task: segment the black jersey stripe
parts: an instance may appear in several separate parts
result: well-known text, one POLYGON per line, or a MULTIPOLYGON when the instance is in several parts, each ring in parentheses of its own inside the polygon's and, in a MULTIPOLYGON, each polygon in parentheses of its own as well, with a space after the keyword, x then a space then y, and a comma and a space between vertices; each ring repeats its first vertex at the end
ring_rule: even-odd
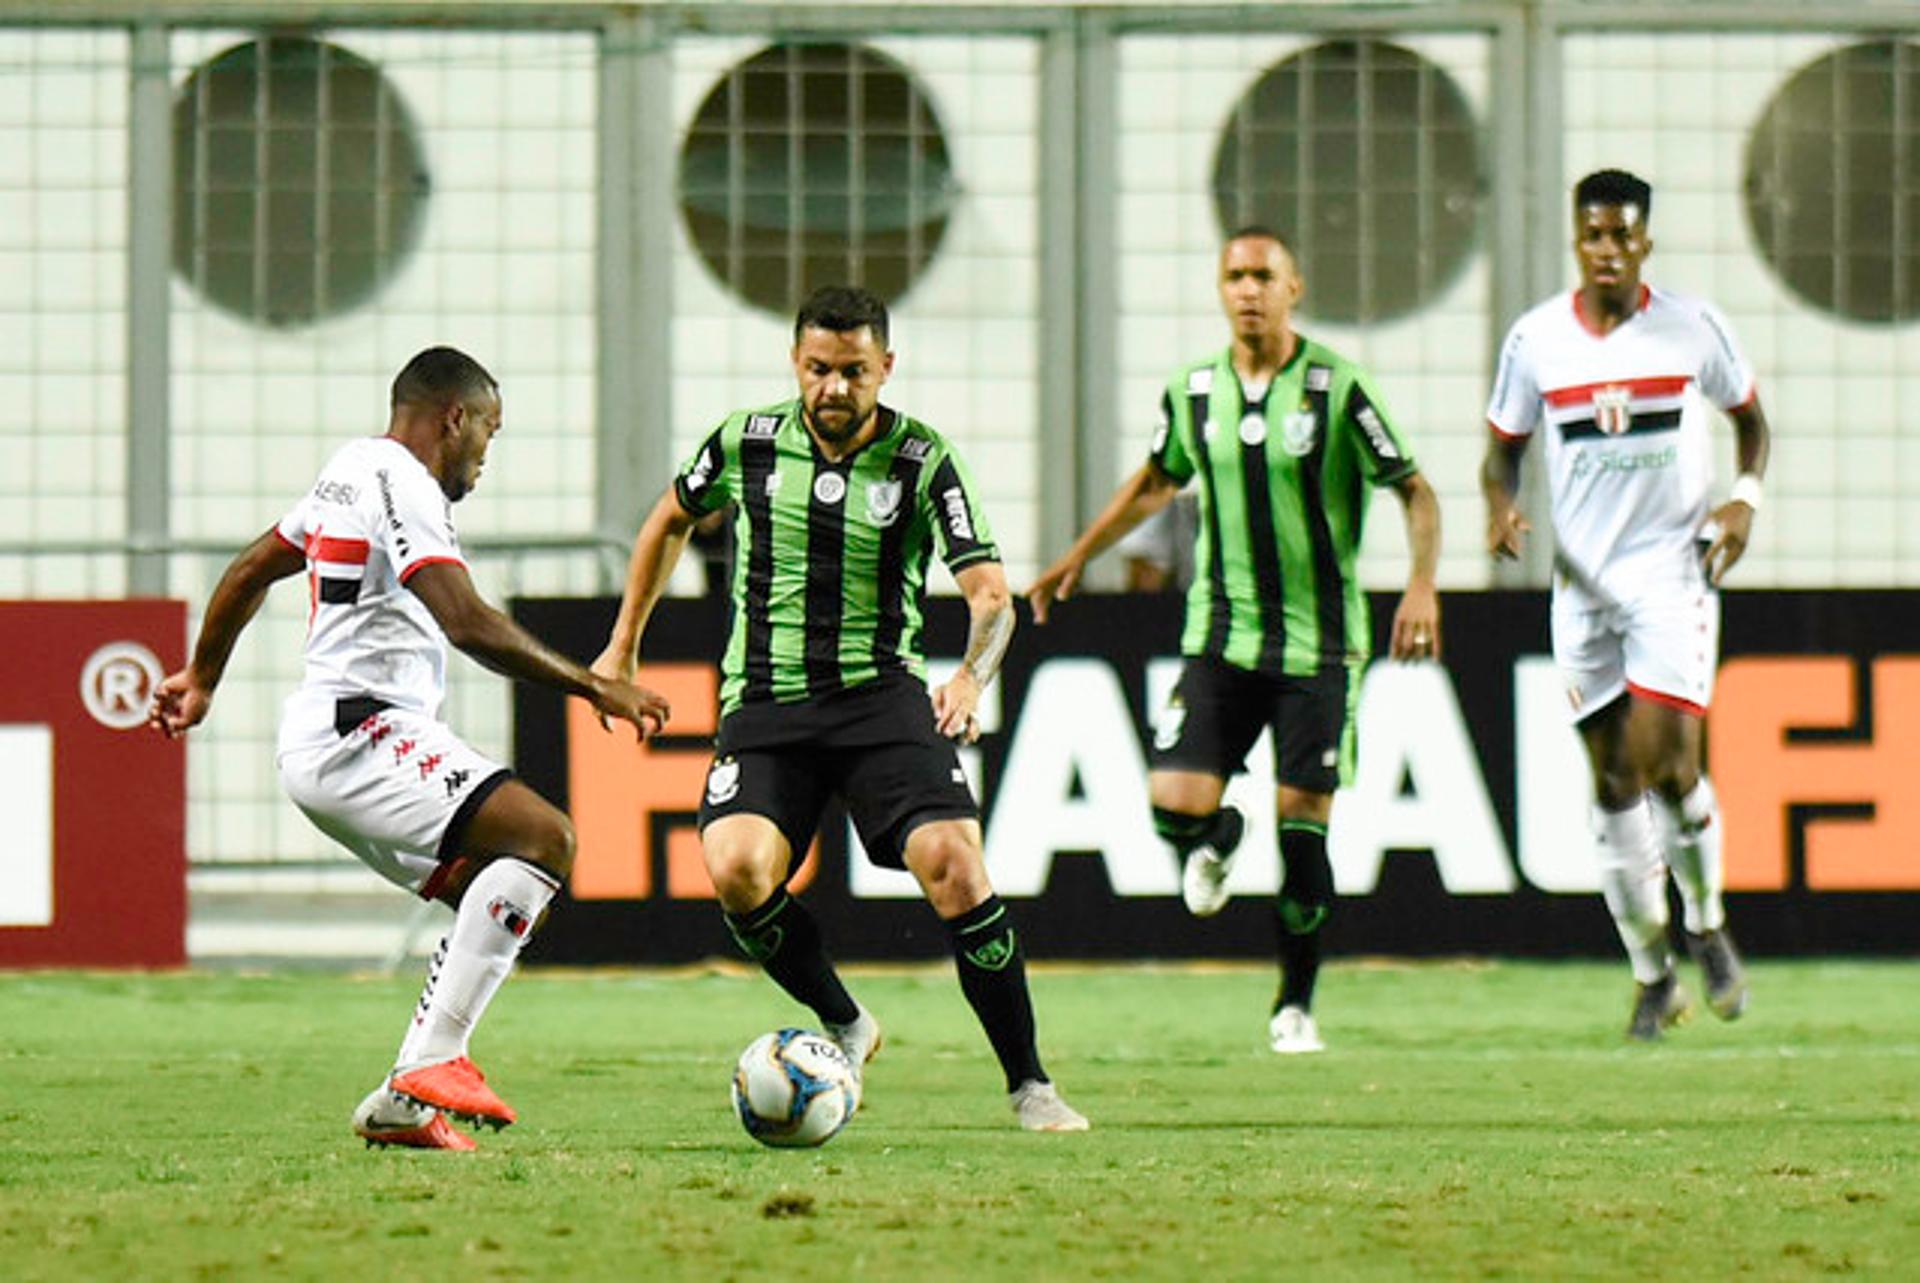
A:
POLYGON ((807 696, 813 699, 834 692, 843 686, 839 657, 844 608, 843 587, 846 536, 845 517, 850 500, 847 469, 830 464, 816 454, 810 487, 807 526, 804 651, 807 696), (831 503, 822 499, 823 484, 832 499, 831 503), (837 488, 827 478, 838 478, 837 488))
POLYGON ((331 577, 320 574, 318 578, 318 600, 325 604, 352 604, 357 602, 361 586, 360 578, 331 577))
MULTIPOLYGON (((1285 642, 1284 585, 1270 470, 1264 437, 1253 445, 1240 440, 1240 460, 1246 512, 1247 535, 1261 622, 1259 665, 1263 671, 1280 671, 1285 642)), ((1242 415, 1264 415, 1265 398, 1256 406, 1243 406, 1242 415)))
POLYGON ((1215 494, 1216 486, 1205 429, 1209 419, 1209 395, 1205 393, 1188 393, 1188 405, 1192 452, 1203 491, 1201 508, 1205 515, 1208 556, 1208 625, 1202 654, 1218 658, 1224 656, 1231 624, 1230 604, 1226 588, 1225 563, 1219 507, 1215 494))
MULTIPOLYGON (((1298 476, 1312 557, 1319 639, 1318 652, 1323 663, 1343 661, 1346 649, 1346 616, 1345 583, 1334 547, 1325 492, 1324 466, 1329 434, 1329 392, 1333 371, 1326 366, 1308 365, 1304 383, 1304 398, 1315 421, 1313 447, 1300 463, 1298 476)), ((1349 399, 1349 412, 1356 413, 1355 400, 1365 403, 1357 382, 1349 399)))
POLYGON ((925 454, 903 450, 895 454, 889 468, 889 480, 898 486, 900 495, 894 519, 882 532, 878 558, 879 596, 871 653, 875 666, 882 670, 902 666, 901 644, 906 631, 907 617, 906 539, 917 504, 919 478, 925 454))
POLYGON ((741 501, 748 517, 747 575, 744 596, 745 638, 742 699, 750 701, 773 698, 771 591, 774 569, 774 533, 771 495, 768 490, 768 480, 774 473, 777 451, 772 436, 742 436, 740 443, 742 486, 741 501))
POLYGON ((1558 426, 1563 440, 1604 437, 1610 435, 1636 435, 1677 429, 1681 421, 1681 410, 1671 410, 1633 414, 1625 432, 1621 434, 1609 434, 1600 429, 1595 418, 1567 421, 1558 426))

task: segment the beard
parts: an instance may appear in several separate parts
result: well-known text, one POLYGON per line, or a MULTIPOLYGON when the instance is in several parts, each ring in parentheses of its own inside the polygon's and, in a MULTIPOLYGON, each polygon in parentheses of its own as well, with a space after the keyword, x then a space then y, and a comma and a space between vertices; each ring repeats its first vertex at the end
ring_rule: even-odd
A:
POLYGON ((851 406, 832 405, 820 408, 843 412, 846 416, 843 422, 831 423, 823 419, 819 410, 809 409, 807 418, 814 431, 824 440, 834 445, 844 444, 859 432, 872 415, 872 408, 862 412, 851 406))

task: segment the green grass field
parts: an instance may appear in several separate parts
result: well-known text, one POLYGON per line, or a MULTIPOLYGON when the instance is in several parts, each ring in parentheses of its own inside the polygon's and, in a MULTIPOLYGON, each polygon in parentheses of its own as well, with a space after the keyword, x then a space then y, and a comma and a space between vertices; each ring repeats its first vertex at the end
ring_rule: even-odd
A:
POLYGON ((888 1028, 860 1117, 824 1150, 764 1151, 742 1133, 725 1102, 732 1057, 755 1034, 799 1015, 757 974, 528 973, 509 982, 476 1042, 476 1055, 523 1120, 472 1155, 363 1150, 346 1116, 385 1066, 416 992, 414 980, 313 975, 0 975, 0 1275, 8 1279, 955 1279, 1674 1278, 1914 1277, 1920 1270, 1920 965, 1759 963, 1750 1016, 1727 1027, 1702 1017, 1653 1049, 1620 1042, 1629 986, 1621 965, 1334 965, 1322 979, 1323 1056, 1282 1060, 1264 1050, 1265 970, 1038 970, 1034 984, 1051 1072, 1096 1126, 1082 1136, 1029 1136, 1014 1128, 992 1060, 948 970, 851 972, 855 988, 888 1028))

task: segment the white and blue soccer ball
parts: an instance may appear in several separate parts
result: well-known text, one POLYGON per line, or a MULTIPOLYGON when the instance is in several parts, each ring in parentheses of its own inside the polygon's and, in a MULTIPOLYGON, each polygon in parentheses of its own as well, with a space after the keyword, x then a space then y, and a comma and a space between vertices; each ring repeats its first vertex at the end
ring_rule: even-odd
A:
POLYGON ((860 1086, 856 1070, 836 1043, 819 1034, 790 1027, 759 1036, 742 1052, 732 1077, 731 1096, 735 1110, 748 1134, 766 1146, 778 1147, 809 1147, 821 1145, 838 1133, 857 1110, 860 1086))

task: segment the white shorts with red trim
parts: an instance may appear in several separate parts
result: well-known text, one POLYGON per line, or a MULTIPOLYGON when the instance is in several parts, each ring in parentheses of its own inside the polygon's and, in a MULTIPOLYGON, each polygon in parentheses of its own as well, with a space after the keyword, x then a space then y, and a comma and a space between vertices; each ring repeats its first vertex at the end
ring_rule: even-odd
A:
POLYGON ((1566 684, 1576 723, 1605 707, 1625 693, 1703 717, 1711 701, 1717 665, 1720 610, 1717 592, 1697 584, 1652 585, 1631 599, 1601 607, 1589 607, 1581 594, 1555 589, 1552 606, 1551 625, 1554 659, 1566 684))
POLYGON ((282 749, 278 761, 283 786, 292 800, 320 830, 340 843, 382 877, 427 899, 436 896, 460 850, 454 849, 474 811, 512 772, 463 742, 443 722, 414 711, 387 709, 372 713, 346 733, 326 742, 282 749))

